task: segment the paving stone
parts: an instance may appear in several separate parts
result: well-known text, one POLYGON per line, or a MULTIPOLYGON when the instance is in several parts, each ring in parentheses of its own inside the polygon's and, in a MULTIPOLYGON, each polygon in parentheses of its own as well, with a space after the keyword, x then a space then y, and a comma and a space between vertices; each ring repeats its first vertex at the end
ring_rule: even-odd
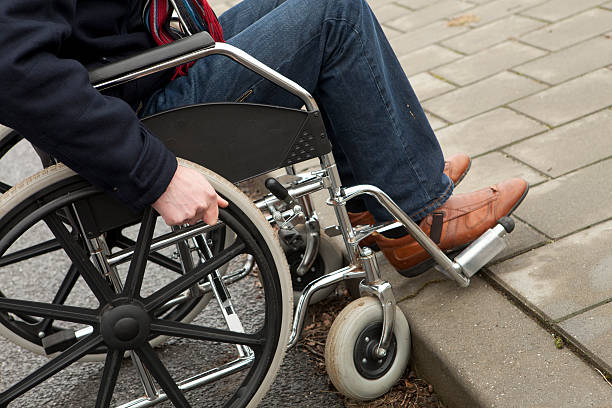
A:
POLYGON ((512 233, 508 234, 505 239, 506 239, 508 247, 492 260, 491 263, 496 263, 499 261, 505 260, 529 250, 540 246, 549 241, 547 237, 537 231, 525 223, 519 220, 515 217, 512 217, 515 223, 515 228, 512 233))
POLYGON ((456 26, 454 27, 449 27, 446 21, 438 21, 416 30, 397 37, 390 41, 393 48, 397 55, 402 56, 410 52, 440 41, 466 31, 467 27, 456 26))
POLYGON ((473 5, 464 1, 458 0, 444 0, 440 2, 432 4, 429 6, 413 12, 389 22, 388 25, 394 28, 405 32, 413 30, 449 16, 457 12, 473 7, 473 5))
POLYGON ((410 82, 418 98, 422 102, 431 98, 455 89, 455 86, 452 85, 435 77, 428 73, 424 72, 410 78, 410 82))
POLYGON ((478 53, 461 59, 455 62, 437 68, 432 72, 454 83, 461 85, 466 85, 499 72, 546 54, 546 52, 529 46, 512 41, 508 41, 493 47, 483 50, 478 53))
POLYGON ((511 16, 504 19, 472 30, 466 33, 445 41, 441 44, 445 46, 463 53, 471 54, 512 38, 517 37, 525 33, 536 29, 542 27, 544 23, 528 18, 517 16, 511 16))
POLYGON ((450 155, 463 152, 473 156, 482 154, 546 130, 547 127, 529 118, 505 108, 500 108, 483 114, 460 123, 455 124, 437 132, 438 139, 446 155, 450 155))
POLYGON ((394 2, 398 4, 409 8, 410 8, 414 10, 420 9, 428 6, 432 4, 434 2, 431 0, 399 0, 394 2))
POLYGON ((454 191, 458 193, 466 193, 482 189, 501 181, 509 178, 520 177, 526 179, 532 186, 548 179, 541 174, 527 166, 516 161, 502 153, 498 152, 493 152, 473 159, 469 174, 454 191))
MULTIPOLYGON (((588 350, 604 361, 608 365, 612 366, 612 349, 610 346, 612 343, 612 302, 603 305, 574 317, 559 324, 565 331, 579 342, 588 350)), ((608 257, 606 264, 607 270, 611 270, 612 266, 612 257, 608 257)))
POLYGON ((556 177, 608 157, 612 156, 612 110, 608 109, 594 114, 511 146, 503 150, 524 162, 551 176, 556 177))
POLYGON ((548 245, 538 248, 489 268, 509 288, 552 320, 558 319, 610 298, 612 291, 612 279, 610 279, 610 268, 612 261, 610 250, 612 243, 612 222, 606 222, 548 245))
POLYGON ((612 104, 612 71, 604 68, 538 93, 525 98, 510 105, 516 109, 553 126, 557 126, 606 107, 612 104))
POLYGON ((545 85, 532 80, 506 71, 471 85, 434 98, 424 103, 424 107, 442 118, 451 122, 456 122, 489 110, 543 89, 545 85))
POLYGON ((399 58, 399 60, 407 76, 410 76, 430 69, 462 57, 462 55, 438 45, 432 44, 403 56, 399 58))
POLYGON ((515 212, 517 216, 548 236, 556 239, 608 219, 612 214, 608 203, 612 202, 612 191, 609 187, 609 176, 612 172, 612 158, 544 183, 531 189, 525 201, 515 212))
POLYGON ((381 27, 387 39, 389 40, 403 34, 402 32, 396 30, 391 28, 384 25, 381 26, 381 27))
POLYGON ((428 119, 430 125, 433 130, 437 130, 444 127, 448 126, 448 122, 445 121, 428 112, 426 112, 426 117, 427 115, 428 119))
POLYGON ((604 2, 604 0, 582 0, 578 1, 574 0, 550 0, 545 3, 521 12, 522 15, 533 17, 549 21, 556 21, 569 16, 594 7, 604 2))
POLYGON ((551 50, 558 50, 583 41, 587 39, 609 31, 612 24, 612 11, 596 8, 587 11, 562 21, 545 27, 521 37, 521 40, 539 47, 551 50))
MULTIPOLYGON (((411 11, 403 7, 390 3, 375 9, 374 12, 379 23, 383 24, 392 20, 396 20, 400 16, 411 13, 411 11)), ((392 24, 385 24, 393 28, 395 28, 392 24)))
POLYGON ((479 21, 472 23, 471 26, 482 26, 496 20, 521 11, 532 6, 543 2, 543 0, 498 0, 484 4, 469 10, 470 14, 474 14, 475 16, 479 17, 479 21))
MULTIPOLYGON (((610 395, 610 388, 597 373, 567 348, 559 350, 554 347, 550 334, 476 276, 469 288, 461 289, 451 282, 430 284, 415 297, 399 304, 410 322, 413 344, 412 358, 418 372, 431 382, 436 392, 444 402, 453 401, 448 407, 491 407, 502 408, 535 407, 547 408, 558 407, 594 407, 603 408, 610 395)), ((404 286, 394 286, 397 299, 415 292, 423 283, 422 279, 413 283, 411 279, 403 279, 404 286)), ((429 280, 439 279, 439 274, 428 275, 429 280)))
POLYGON ((390 4, 394 2, 393 0, 367 0, 367 2, 372 10, 375 10, 385 5, 390 4))
POLYGON ((600 36, 561 50, 514 68, 512 69, 515 71, 548 83, 557 84, 578 76, 598 69, 612 63, 612 38, 603 36, 600 36))

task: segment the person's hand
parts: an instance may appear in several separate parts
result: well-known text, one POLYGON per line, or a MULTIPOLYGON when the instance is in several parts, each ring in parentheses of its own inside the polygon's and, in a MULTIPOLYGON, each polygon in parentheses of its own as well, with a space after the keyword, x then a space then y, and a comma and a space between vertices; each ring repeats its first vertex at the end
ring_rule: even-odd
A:
POLYGON ((163 218, 168 226, 188 224, 192 225, 201 220, 212 226, 217 222, 218 216, 218 207, 224 208, 228 206, 228 202, 219 196, 204 176, 199 172, 193 169, 179 165, 166 191, 151 205, 163 218))

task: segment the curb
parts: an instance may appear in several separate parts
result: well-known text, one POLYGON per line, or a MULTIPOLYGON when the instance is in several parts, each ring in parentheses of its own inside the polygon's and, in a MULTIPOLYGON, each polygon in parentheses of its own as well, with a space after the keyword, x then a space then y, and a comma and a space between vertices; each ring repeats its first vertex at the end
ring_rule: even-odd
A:
POLYGON ((589 407, 608 408, 612 392, 611 388, 592 367, 567 348, 557 349, 551 334, 480 277, 475 277, 469 288, 460 288, 449 281, 440 281, 440 276, 433 270, 415 279, 403 279, 381 258, 380 263, 386 278, 392 282, 397 299, 409 298, 399 303, 411 326, 413 345, 412 363, 417 373, 431 384, 446 407, 589 407), (435 284, 426 284, 435 279, 435 284))

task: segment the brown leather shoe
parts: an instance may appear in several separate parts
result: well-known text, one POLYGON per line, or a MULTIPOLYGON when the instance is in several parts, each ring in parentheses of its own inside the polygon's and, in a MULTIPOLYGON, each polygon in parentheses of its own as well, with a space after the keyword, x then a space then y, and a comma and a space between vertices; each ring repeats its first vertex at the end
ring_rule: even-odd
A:
MULTIPOLYGON (((447 202, 423 219, 419 225, 422 230, 431 236, 441 249, 450 254, 457 252, 462 249, 481 235, 488 229, 494 226, 500 218, 511 214, 522 201, 528 192, 528 183, 522 179, 511 179, 472 193, 452 195, 447 202), (437 217, 439 221, 433 221, 437 217)), ((374 233, 373 235, 378 246, 383 252, 389 261, 402 275, 410 277, 418 275, 433 266, 433 261, 425 250, 409 235, 396 239, 387 238, 380 234, 374 233)))
POLYGON ((465 154, 461 153, 451 156, 445 161, 445 165, 444 172, 453 182, 456 187, 459 184, 467 174, 471 166, 471 158, 465 154))
MULTIPOLYGON (((450 157, 445 162, 444 172, 453 182, 455 186, 461 182, 471 167, 471 160, 468 155, 460 153, 450 157)), ((353 213, 349 212, 349 218, 353 226, 374 224, 375 222, 373 215, 368 211, 363 211, 365 212, 353 213)), ((370 236, 361 241, 360 245, 376 249, 374 237, 370 236)))

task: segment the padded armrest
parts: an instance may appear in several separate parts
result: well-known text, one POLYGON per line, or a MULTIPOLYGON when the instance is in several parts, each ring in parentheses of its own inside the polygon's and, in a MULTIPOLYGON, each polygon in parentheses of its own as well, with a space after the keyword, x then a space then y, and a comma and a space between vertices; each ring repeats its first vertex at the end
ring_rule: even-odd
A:
POLYGON ((101 82, 163 62, 202 49, 212 47, 215 43, 209 33, 204 31, 182 39, 178 40, 166 45, 157 47, 121 61, 102 66, 89 72, 90 82, 95 85, 101 82))

